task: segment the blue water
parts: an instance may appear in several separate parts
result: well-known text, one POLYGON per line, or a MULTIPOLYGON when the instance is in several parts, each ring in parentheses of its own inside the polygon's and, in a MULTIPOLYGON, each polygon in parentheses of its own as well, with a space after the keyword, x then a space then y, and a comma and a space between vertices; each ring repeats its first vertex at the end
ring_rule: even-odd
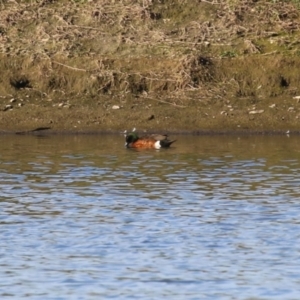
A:
POLYGON ((123 148, 123 136, 96 136, 56 136, 44 137, 26 136, 16 137, 6 136, 0 137, 0 299, 227 299, 300 299, 300 170, 298 137, 197 137, 181 136, 170 150, 134 151, 123 148))

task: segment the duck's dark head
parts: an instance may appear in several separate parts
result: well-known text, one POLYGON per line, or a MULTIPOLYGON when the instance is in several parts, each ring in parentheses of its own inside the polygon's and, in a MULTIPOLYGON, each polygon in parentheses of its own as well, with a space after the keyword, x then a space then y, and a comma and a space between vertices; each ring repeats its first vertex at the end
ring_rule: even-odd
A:
POLYGON ((129 147, 130 144, 136 142, 139 138, 136 132, 132 132, 127 134, 125 139, 126 141, 125 146, 128 147, 129 147))

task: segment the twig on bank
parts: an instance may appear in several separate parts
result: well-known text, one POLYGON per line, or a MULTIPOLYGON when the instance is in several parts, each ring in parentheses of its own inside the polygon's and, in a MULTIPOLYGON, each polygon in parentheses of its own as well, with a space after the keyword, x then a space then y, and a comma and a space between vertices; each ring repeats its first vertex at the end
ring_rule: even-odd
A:
MULTIPOLYGON (((89 26, 72 25, 64 25, 61 27, 68 28, 79 28, 86 29, 90 30, 103 31, 103 29, 89 26)), ((103 35, 107 35, 109 33, 106 33, 102 32, 103 35)))
POLYGON ((15 132, 15 134, 24 134, 31 133, 39 131, 48 130, 52 128, 50 127, 40 127, 36 128, 32 130, 23 131, 15 132))
POLYGON ((85 69, 78 68, 69 66, 65 64, 57 62, 58 61, 53 61, 51 62, 65 67, 73 70, 87 72, 87 70, 85 69))
POLYGON ((273 51, 261 54, 263 56, 276 54, 278 51, 276 50, 274 51, 273 51))

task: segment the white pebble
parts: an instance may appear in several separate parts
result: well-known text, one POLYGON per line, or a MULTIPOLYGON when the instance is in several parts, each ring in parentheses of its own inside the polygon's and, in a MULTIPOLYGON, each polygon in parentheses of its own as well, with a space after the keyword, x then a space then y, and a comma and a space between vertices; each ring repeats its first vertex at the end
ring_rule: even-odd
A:
POLYGON ((250 113, 248 114, 260 114, 264 112, 264 110, 253 110, 248 112, 250 113))

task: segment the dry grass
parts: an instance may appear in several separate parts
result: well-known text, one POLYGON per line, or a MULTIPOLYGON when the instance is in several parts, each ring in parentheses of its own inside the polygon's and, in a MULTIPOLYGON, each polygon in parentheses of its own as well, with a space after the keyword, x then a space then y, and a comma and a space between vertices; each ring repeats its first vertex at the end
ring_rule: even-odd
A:
POLYGON ((65 93, 81 93, 85 91, 91 94, 121 91, 135 94, 145 92, 175 92, 203 87, 206 83, 215 81, 216 69, 220 68, 219 59, 240 56, 245 54, 265 53, 269 48, 289 52, 288 45, 296 41, 297 37, 294 33, 299 27, 299 12, 293 2, 275 3, 271 1, 258 2, 249 0, 239 1, 205 1, 196 3, 192 1, 179 1, 175 4, 171 1, 158 2, 149 0, 137 1, 57 1, 53 0, 35 1, 2 1, 2 9, 0 13, 0 32, 2 61, 1 69, 14 74, 20 72, 22 77, 30 76, 31 83, 43 92, 49 93, 51 89, 64 89, 65 93))

